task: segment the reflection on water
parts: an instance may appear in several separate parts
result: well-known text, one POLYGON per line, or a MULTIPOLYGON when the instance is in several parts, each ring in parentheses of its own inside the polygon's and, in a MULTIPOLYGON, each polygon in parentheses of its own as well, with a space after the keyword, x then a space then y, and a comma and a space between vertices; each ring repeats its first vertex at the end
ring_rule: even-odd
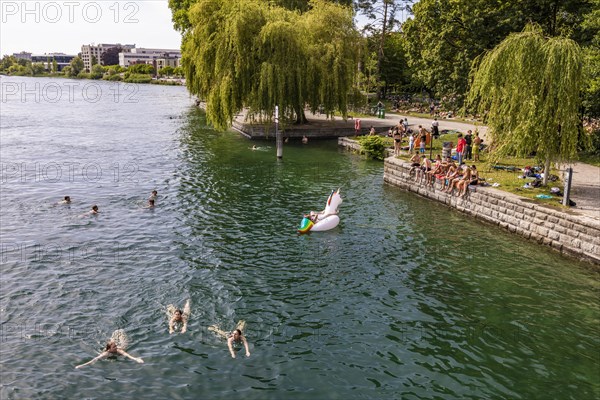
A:
MULTIPOLYGON (((107 98, 95 103, 8 102, 2 106, 2 189, 0 193, 2 233, 1 320, 1 398, 85 398, 146 397, 159 392, 166 398, 462 398, 543 398, 550 390, 553 398, 591 399, 599 395, 599 338, 598 276, 580 264, 433 203, 382 184, 382 166, 339 150, 333 141, 286 144, 283 162, 277 162, 273 151, 251 151, 252 143, 232 133, 217 133, 206 127, 203 113, 193 108, 184 88, 139 85, 138 103, 117 103, 107 98), (342 187, 341 225, 332 231, 299 236, 295 231, 303 212, 322 209, 330 191, 342 187), (74 366, 96 356, 113 330, 126 330, 132 354, 144 358, 143 366, 122 358, 75 370, 74 366), (214 323, 229 331, 243 318, 252 357, 231 360, 224 341, 206 329, 214 323), (167 304, 184 304, 189 297, 192 307, 187 334, 168 334, 167 304), (152 189, 158 190, 155 210, 142 209, 152 189), (96 203, 102 212, 95 217, 77 218, 96 203), (55 204, 66 195, 73 197, 69 206, 55 204)), ((33 82, 32 78, 5 78, 33 82)))

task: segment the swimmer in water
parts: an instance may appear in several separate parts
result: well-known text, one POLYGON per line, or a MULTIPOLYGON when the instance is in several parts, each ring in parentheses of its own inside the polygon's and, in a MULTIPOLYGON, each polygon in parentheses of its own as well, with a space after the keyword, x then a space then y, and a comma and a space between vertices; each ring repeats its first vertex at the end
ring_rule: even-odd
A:
POLYGON ((243 345, 245 349, 246 353, 246 357, 249 357, 250 355, 248 342, 243 334, 243 331, 246 325, 245 321, 240 320, 236 328, 233 332, 229 333, 223 331, 216 325, 209 326, 208 330, 213 332, 222 337, 226 338, 228 347, 232 358, 236 358, 234 346, 239 346, 243 345))
POLYGON ((259 148, 255 145, 253 145, 252 150, 258 150, 259 148))
POLYGON ((148 209, 149 208, 154 208, 155 206, 155 202, 154 198, 150 198, 148 201, 148 203, 144 208, 148 209))
POLYGON ((65 196, 63 200, 57 204, 69 204, 71 203, 71 199, 70 196, 65 196))
POLYGON ((116 330, 113 334, 111 338, 107 343, 103 352, 93 359, 83 364, 75 366, 78 369, 84 367, 84 366, 92 364, 99 360, 113 356, 121 355, 131 359, 139 363, 145 363, 141 358, 134 357, 127 353, 124 348, 126 347, 127 341, 125 333, 121 330, 116 330))
POLYGON ((157 191, 155 190, 154 189, 151 193, 150 197, 149 195, 149 200, 155 200, 157 197, 157 191))
POLYGON ((308 138, 305 136, 303 136, 302 140, 302 144, 307 144, 308 142, 308 138))
POLYGON ((167 312, 170 317, 169 324, 169 333, 171 334, 175 332, 176 326, 181 325, 181 333, 185 333, 187 329, 187 323, 189 319, 190 313, 190 300, 188 299, 185 304, 183 311, 181 309, 177 309, 172 305, 167 306, 167 312))

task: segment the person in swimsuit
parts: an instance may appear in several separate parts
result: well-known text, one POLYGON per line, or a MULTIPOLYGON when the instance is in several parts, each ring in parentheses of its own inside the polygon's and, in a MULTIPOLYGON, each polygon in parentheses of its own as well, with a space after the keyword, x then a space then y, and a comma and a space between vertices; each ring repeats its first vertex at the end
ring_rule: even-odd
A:
POLYGON ((154 189, 151 193, 150 197, 149 195, 149 201, 150 199, 155 200, 157 197, 157 191, 155 190, 154 189))
POLYGON ((243 345, 246 353, 246 357, 249 357, 250 355, 248 342, 243 334, 243 330, 246 325, 245 321, 240 320, 236 328, 233 332, 229 333, 223 331, 216 325, 209 326, 208 330, 213 332, 218 335, 227 339, 227 344, 232 358, 236 358, 234 346, 239 346, 243 345))
POLYGON ((148 204, 143 208, 154 208, 155 206, 155 202, 154 198, 151 198, 148 200, 148 204))
POLYGON ((61 204, 69 204, 71 203, 71 199, 70 196, 65 196, 63 200, 60 202, 58 203, 61 204))
POLYGON ((399 154, 400 156, 402 138, 402 134, 400 130, 396 130, 393 136, 394 140, 394 155, 398 156, 399 154))
POLYGON ((78 369, 83 367, 94 363, 99 360, 113 356, 121 355, 131 359, 139 363, 144 363, 143 358, 134 357, 127 353, 124 348, 126 347, 127 340, 125 334, 122 330, 118 330, 113 333, 111 339, 107 343, 103 352, 93 359, 83 364, 78 365, 74 368, 78 369), (122 342, 119 346, 119 337, 123 338, 122 342))
POLYGON ((185 304, 183 311, 180 309, 175 309, 174 305, 169 305, 167 308, 168 315, 172 316, 169 321, 169 333, 171 334, 175 332, 177 326, 181 324, 181 333, 185 333, 187 329, 187 325, 189 318, 191 309, 190 308, 190 300, 188 299, 185 304))

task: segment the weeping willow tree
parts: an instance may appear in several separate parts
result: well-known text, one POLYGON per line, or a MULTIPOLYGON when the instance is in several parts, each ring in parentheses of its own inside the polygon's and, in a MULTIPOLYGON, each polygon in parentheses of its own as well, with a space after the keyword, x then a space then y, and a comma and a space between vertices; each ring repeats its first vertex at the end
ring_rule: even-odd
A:
POLYGON ((544 186, 547 182, 551 163, 571 160, 576 157, 578 132, 581 122, 578 115, 580 104, 580 91, 582 87, 582 55, 579 46, 572 40, 560 37, 545 38, 539 26, 529 24, 523 32, 511 34, 495 48, 476 61, 472 71, 473 78, 468 100, 485 118, 492 138, 494 159, 509 155, 526 156, 535 153, 538 160, 545 164, 544 186))
POLYGON ((283 115, 300 123, 306 121, 304 110, 306 106, 315 111, 321 103, 328 115, 339 110, 345 118, 347 111, 347 95, 350 91, 357 57, 356 44, 360 39, 353 25, 353 16, 350 8, 320 0, 310 0, 308 11, 304 12, 278 7, 261 0, 204 0, 193 4, 188 13, 190 26, 184 33, 182 48, 182 63, 185 71, 188 90, 207 101, 207 118, 217 129, 223 129, 230 125, 235 115, 244 108, 249 108, 248 116, 270 121, 276 105, 283 115))

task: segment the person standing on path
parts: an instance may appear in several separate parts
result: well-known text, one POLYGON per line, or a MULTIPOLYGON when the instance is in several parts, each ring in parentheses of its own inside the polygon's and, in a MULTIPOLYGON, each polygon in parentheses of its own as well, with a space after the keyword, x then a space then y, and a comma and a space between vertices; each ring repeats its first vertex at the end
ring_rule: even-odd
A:
POLYGON ((471 160, 472 158, 472 131, 468 130, 466 135, 465 138, 466 144, 465 155, 465 159, 467 160, 471 160))
POLYGON ((420 125, 419 124, 420 143, 420 151, 421 153, 425 153, 427 137, 427 132, 425 128, 420 125))
POLYGON ((432 137, 436 139, 439 138, 439 123, 436 117, 432 123, 432 137))
POLYGON ((463 162, 464 153, 466 146, 466 141, 463 136, 461 132, 458 135, 458 141, 456 149, 458 165, 460 166, 463 162))
POLYGON ((479 134, 477 130, 475 133, 475 137, 473 140, 473 157, 475 162, 476 162, 480 161, 479 157, 480 149, 481 144, 483 140, 479 137, 479 134))

